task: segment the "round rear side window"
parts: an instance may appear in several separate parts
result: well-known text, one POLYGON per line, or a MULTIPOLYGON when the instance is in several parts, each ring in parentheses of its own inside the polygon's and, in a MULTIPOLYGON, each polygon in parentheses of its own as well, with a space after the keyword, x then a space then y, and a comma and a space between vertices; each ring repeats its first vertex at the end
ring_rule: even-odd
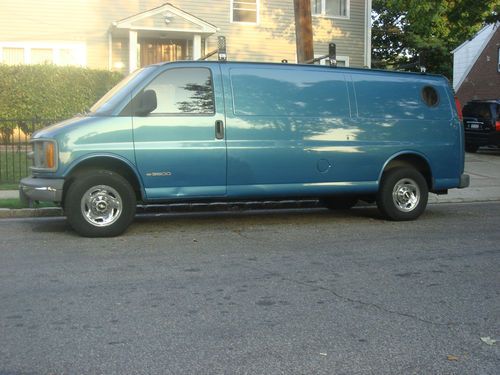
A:
POLYGON ((430 107, 434 107, 438 105, 439 101, 439 97, 437 92, 435 88, 431 86, 425 86, 422 91, 422 98, 425 103, 430 107))

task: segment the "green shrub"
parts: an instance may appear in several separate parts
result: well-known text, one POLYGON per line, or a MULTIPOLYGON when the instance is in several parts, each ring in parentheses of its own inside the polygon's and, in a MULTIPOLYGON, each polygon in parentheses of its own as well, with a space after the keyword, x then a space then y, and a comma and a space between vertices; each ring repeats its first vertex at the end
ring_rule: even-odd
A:
POLYGON ((121 74, 114 72, 75 67, 63 67, 51 65, 27 65, 9 66, 0 64, 0 118, 17 119, 29 119, 36 118, 55 119, 68 118, 85 111, 102 96, 122 78, 121 74))

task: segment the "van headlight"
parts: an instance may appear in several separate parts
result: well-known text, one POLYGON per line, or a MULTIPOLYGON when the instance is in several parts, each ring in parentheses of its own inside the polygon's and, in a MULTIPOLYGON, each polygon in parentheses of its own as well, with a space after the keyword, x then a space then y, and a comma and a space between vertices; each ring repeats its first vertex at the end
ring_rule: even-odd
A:
POLYGON ((32 152, 31 156, 33 160, 33 166, 30 168, 35 171, 53 171, 57 170, 58 162, 57 143, 53 140, 32 140, 32 152))

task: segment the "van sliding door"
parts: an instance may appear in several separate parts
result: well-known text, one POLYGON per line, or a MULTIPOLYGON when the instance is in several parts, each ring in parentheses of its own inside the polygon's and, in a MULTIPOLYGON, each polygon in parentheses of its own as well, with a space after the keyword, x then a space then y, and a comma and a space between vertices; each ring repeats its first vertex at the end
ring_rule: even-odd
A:
POLYGON ((228 168, 228 196, 287 196, 328 192, 332 189, 352 187, 352 159, 360 155, 356 143, 359 130, 351 117, 348 82, 344 72, 319 67, 275 66, 252 64, 223 66, 226 99, 228 168))

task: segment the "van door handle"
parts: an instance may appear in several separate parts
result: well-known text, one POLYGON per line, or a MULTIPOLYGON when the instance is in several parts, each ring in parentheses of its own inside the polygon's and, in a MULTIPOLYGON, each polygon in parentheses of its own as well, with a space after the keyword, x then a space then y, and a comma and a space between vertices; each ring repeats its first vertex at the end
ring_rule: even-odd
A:
POLYGON ((217 120, 215 123, 215 133, 216 139, 223 139, 224 137, 224 124, 222 120, 217 120))

